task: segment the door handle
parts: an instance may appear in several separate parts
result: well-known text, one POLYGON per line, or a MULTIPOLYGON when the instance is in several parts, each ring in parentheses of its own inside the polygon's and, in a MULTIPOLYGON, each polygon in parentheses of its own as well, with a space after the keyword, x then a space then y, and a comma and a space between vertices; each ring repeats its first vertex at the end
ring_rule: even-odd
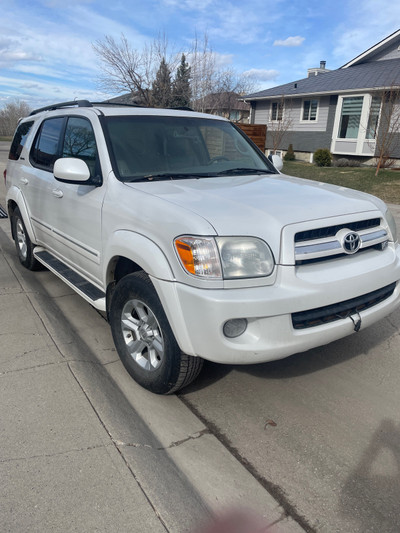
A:
POLYGON ((20 178, 20 183, 23 185, 27 185, 29 182, 27 178, 20 178))
POLYGON ((53 196, 55 196, 57 198, 62 198, 63 196, 63 191, 59 189, 53 189, 52 192, 53 196))

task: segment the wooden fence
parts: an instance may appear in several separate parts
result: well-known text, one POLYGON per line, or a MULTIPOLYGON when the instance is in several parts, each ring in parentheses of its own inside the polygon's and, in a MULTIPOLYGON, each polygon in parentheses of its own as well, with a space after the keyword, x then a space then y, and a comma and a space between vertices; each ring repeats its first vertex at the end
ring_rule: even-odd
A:
POLYGON ((264 153, 265 149, 265 145, 267 126, 262 124, 242 124, 238 123, 236 124, 264 153))

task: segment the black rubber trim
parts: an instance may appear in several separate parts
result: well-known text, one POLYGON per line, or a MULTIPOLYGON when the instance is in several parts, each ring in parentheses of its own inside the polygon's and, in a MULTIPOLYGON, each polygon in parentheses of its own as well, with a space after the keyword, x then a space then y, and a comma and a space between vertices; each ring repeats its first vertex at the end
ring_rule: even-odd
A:
POLYGON ((338 320, 347 318, 351 315, 372 307, 383 301, 392 295, 396 286, 396 282, 392 284, 359 297, 354 298, 338 303, 310 310, 292 314, 292 322, 294 329, 304 329, 317 326, 338 320))
POLYGON ((34 254, 39 259, 58 273, 63 278, 71 283, 89 298, 94 301, 104 298, 106 294, 73 270, 64 263, 46 251, 41 251, 34 254))

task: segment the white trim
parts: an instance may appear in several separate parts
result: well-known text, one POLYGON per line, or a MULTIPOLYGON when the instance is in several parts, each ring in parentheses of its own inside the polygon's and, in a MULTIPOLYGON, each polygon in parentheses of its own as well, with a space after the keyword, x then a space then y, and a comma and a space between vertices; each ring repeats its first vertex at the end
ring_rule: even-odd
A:
POLYGON ((400 30, 398 30, 373 46, 362 53, 341 67, 339 69, 344 69, 350 67, 364 59, 370 55, 374 54, 378 50, 397 38, 400 37, 400 30))

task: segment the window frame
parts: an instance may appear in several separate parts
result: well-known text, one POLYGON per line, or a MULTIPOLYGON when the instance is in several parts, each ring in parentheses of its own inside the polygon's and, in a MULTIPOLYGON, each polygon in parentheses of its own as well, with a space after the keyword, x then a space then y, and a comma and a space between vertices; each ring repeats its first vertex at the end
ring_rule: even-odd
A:
POLYGON ((300 122, 304 123, 311 124, 317 123, 319 118, 320 100, 319 98, 304 98, 303 100, 302 98, 302 103, 300 113, 300 122), (315 119, 311 119, 310 116, 311 116, 312 102, 316 102, 317 106, 315 115, 315 119), (310 102, 309 113, 308 112, 309 118, 304 118, 305 104, 306 102, 310 102))
POLYGON ((285 106, 284 102, 276 100, 277 101, 272 101, 270 107, 270 122, 282 122, 284 118, 284 112, 285 106), (273 118, 274 110, 274 105, 276 105, 276 117, 278 118, 273 118))
MULTIPOLYGON (((99 151, 94 127, 89 118, 81 115, 71 114, 66 115, 57 115, 45 118, 41 121, 35 134, 35 137, 30 148, 29 156, 29 160, 33 167, 52 173, 54 168, 54 162, 58 159, 63 158, 63 152, 65 141, 65 136, 68 125, 69 119, 79 119, 89 123, 92 130, 95 143, 97 157, 96 158, 94 170, 94 175, 91 174, 87 184, 92 184, 99 186, 102 182, 102 176, 99 151), (49 166, 38 163, 34 158, 34 154, 37 144, 39 145, 42 132, 45 123, 56 119, 62 119, 63 121, 60 131, 57 148, 53 164, 49 166)), ((83 158, 77 158, 86 162, 83 158)))
POLYGON ((379 115, 377 119, 376 137, 375 138, 367 138, 367 133, 372 101, 376 93, 374 92, 358 92, 356 93, 347 93, 338 95, 338 99, 336 107, 335 117, 332 135, 331 150, 332 154, 345 155, 350 155, 370 157, 374 157, 376 145, 376 138, 379 135, 379 130, 382 111, 382 101, 379 111, 379 115), (352 98, 359 97, 363 97, 363 103, 361 111, 358 135, 356 138, 345 138, 339 137, 340 132, 343 103, 345 99, 350 97, 352 98), (347 143, 347 147, 343 146, 343 143, 347 143))

